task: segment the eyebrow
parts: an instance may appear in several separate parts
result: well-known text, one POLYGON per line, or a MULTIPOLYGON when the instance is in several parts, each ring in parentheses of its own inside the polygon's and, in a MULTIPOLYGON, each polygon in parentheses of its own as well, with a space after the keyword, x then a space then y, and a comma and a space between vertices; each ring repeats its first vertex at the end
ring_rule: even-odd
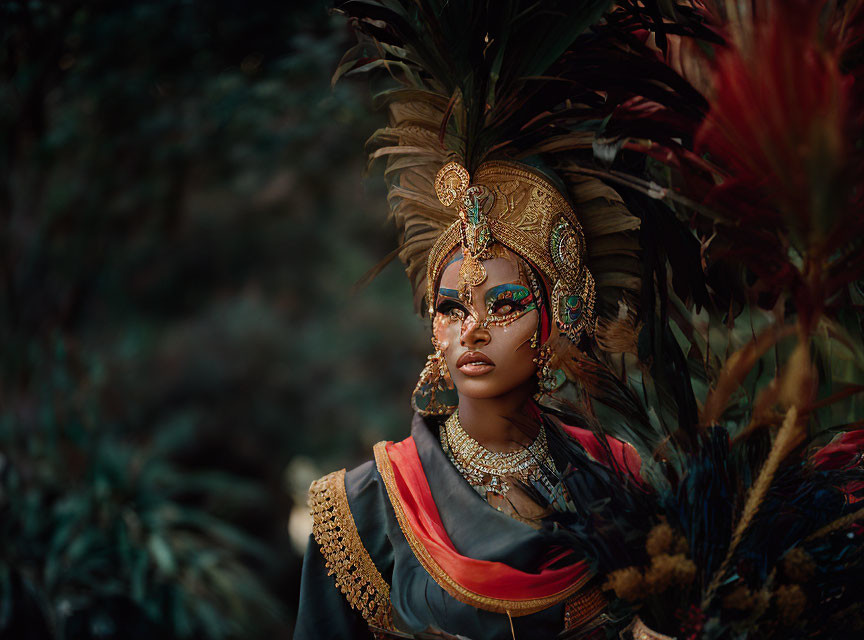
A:
POLYGON ((442 297, 453 298, 451 299, 460 300, 458 290, 441 287, 438 291, 438 295, 442 297))
MULTIPOLYGON (((486 304, 490 303, 501 291, 512 290, 522 290, 527 291, 529 295, 531 294, 530 289, 522 283, 516 282, 514 283, 504 283, 491 288, 485 293, 484 300, 486 304)), ((528 296, 523 296, 521 299, 528 296)))

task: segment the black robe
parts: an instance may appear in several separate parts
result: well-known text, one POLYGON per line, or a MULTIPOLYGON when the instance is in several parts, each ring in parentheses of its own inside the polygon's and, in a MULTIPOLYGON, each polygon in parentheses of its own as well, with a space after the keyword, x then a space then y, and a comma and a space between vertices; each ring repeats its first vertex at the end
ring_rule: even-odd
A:
MULTIPOLYGON (((553 638, 565 627, 565 600, 535 613, 511 618, 506 614, 479 609, 455 599, 433 579, 416 558, 397 521, 382 478, 374 462, 370 460, 344 475, 345 495, 362 544, 389 589, 389 600, 394 628, 411 633, 433 628, 475 640, 553 638)), ((421 417, 415 415, 412 432, 422 466, 446 531, 460 554, 476 559, 501 562, 526 572, 534 570, 548 550, 548 544, 536 529, 493 508, 466 482, 442 451, 437 435, 421 417)), ((299 614, 295 631, 296 640, 339 638, 370 638, 370 632, 366 621, 337 587, 335 577, 328 574, 322 549, 315 539, 310 539, 303 566, 299 614)), ((596 612, 599 593, 594 587, 588 608, 596 612)))

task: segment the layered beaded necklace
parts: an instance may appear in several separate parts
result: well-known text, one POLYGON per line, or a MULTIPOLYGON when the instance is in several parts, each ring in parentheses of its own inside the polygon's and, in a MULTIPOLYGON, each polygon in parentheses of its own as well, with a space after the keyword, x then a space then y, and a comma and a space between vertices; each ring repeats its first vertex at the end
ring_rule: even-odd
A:
POLYGON ((529 446, 512 452, 498 452, 489 450, 474 439, 463 429, 458 417, 458 412, 454 412, 446 421, 440 432, 440 437, 442 448, 459 472, 478 493, 486 499, 488 492, 504 497, 511 487, 507 478, 517 479, 525 483, 540 482, 548 491, 552 491, 552 484, 542 470, 542 465, 554 470, 554 464, 549 453, 545 429, 542 423, 536 438, 529 446))

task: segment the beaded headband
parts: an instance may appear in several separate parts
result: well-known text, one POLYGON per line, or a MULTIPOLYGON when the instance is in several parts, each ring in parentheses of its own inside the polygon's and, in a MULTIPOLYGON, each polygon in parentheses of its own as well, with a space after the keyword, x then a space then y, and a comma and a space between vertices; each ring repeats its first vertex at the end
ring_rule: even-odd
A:
POLYGON ((427 301, 432 312, 435 285, 439 280, 446 258, 455 247, 462 244, 463 261, 460 271, 460 287, 475 287, 487 277, 481 261, 491 257, 489 250, 493 243, 499 243, 527 260, 538 269, 551 286, 551 311, 553 320, 561 333, 576 343, 583 332, 594 333, 595 280, 584 263, 585 241, 581 225, 569 203, 550 182, 526 166, 509 162, 496 161, 482 164, 473 177, 458 163, 452 161, 440 169, 435 180, 435 189, 441 204, 458 209, 459 217, 441 234, 430 251, 427 264, 427 301))

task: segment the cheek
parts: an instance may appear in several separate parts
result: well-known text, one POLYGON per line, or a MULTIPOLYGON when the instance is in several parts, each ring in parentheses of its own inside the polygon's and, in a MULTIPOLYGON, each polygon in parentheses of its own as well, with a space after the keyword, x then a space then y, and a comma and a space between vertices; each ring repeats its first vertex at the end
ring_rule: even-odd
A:
POLYGON ((434 337, 439 344, 442 351, 446 352, 449 348, 451 344, 458 343, 459 333, 460 327, 459 323, 453 322, 446 316, 442 314, 436 314, 433 320, 432 328, 434 337))
POLYGON ((538 315, 536 311, 531 311, 509 325, 502 327, 493 327, 493 346, 497 337, 499 349, 511 352, 526 352, 531 353, 532 359, 534 350, 530 345, 530 341, 536 330, 538 319, 538 315))

